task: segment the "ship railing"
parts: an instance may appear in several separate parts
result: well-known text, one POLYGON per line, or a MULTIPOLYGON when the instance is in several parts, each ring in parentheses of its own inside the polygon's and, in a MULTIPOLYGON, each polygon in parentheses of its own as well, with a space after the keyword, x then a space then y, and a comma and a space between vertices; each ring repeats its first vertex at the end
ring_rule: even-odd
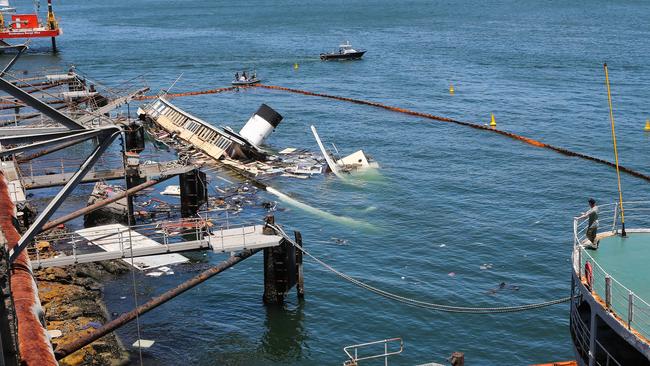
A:
MULTIPOLYGON (((586 281, 585 266, 588 261, 591 265, 592 273, 589 290, 600 299, 607 309, 629 329, 635 331, 646 339, 650 339, 650 304, 632 291, 604 269, 593 257, 585 246, 590 243, 586 237, 586 231, 589 219, 574 219, 574 234, 573 263, 574 271, 579 278, 586 281)), ((623 202, 626 228, 650 228, 650 202, 646 201, 623 202)), ((619 204, 599 205, 599 227, 598 234, 616 234, 620 229, 620 223, 621 217, 619 204)), ((629 229, 636 231, 641 229, 629 229)))
POLYGON ((211 246, 218 242, 222 243, 232 238, 242 239, 245 246, 247 236, 258 234, 261 230, 260 226, 265 223, 261 220, 242 220, 233 222, 232 217, 194 218, 160 221, 153 223, 128 226, 124 225, 118 226, 96 227, 94 231, 81 235, 76 232, 58 232, 41 234, 35 238, 29 251, 38 266, 44 258, 41 250, 46 249, 38 243, 47 242, 46 247, 50 248, 54 247, 60 255, 72 256, 76 259, 78 255, 98 252, 95 248, 98 245, 111 248, 111 251, 120 251, 125 257, 129 257, 129 252, 132 247, 132 231, 169 248, 175 244, 190 241, 202 241, 211 246))
POLYGON ((586 358, 588 355, 590 347, 590 330, 580 316, 580 314, 576 308, 576 304, 572 302, 572 308, 570 313, 571 321, 571 326, 574 337, 577 344, 577 349, 580 354, 581 355, 586 358))
POLYGON ((621 363, 616 360, 606 349, 598 340, 595 340, 596 348, 594 358, 595 364, 599 366, 621 366, 621 363))
POLYGON ((389 357, 402 353, 404 347, 402 338, 396 337, 398 338, 392 338, 376 341, 352 345, 344 347, 343 349, 349 359, 342 364, 345 366, 357 366, 360 361, 383 358, 384 360, 384 365, 387 366, 389 357), (360 350, 375 349, 375 353, 364 356, 360 356, 360 350), (397 348, 397 344, 399 344, 399 348, 397 348))

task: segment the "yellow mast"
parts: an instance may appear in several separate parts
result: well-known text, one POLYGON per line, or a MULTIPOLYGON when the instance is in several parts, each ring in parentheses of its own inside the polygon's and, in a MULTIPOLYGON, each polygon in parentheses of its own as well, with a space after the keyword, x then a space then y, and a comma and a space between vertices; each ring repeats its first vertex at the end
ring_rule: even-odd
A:
POLYGON ((611 123, 611 130, 615 157, 615 161, 617 177, 619 197, 619 203, 621 211, 621 217, 622 229, 621 234, 624 238, 626 236, 625 225, 625 220, 622 194, 620 174, 619 167, 619 163, 617 149, 617 144, 615 132, 615 124, 614 120, 612 102, 610 86, 608 72, 607 64, 605 62, 604 67, 606 83, 609 108, 610 119, 611 123))

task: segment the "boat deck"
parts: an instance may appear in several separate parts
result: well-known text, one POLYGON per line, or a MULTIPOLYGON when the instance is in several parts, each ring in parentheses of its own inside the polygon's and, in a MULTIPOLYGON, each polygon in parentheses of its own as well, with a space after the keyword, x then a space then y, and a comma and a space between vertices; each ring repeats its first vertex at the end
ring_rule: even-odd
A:
MULTIPOLYGON (((606 236, 601 239, 598 250, 590 251, 590 254, 599 265, 614 278, 636 294, 641 298, 647 301, 650 299, 650 282, 648 280, 650 257, 650 232, 628 232, 626 237, 624 238, 619 235, 606 236)), ((604 292, 598 295, 605 299, 604 292)))
POLYGON ((618 235, 606 234, 602 236, 597 250, 584 249, 581 267, 583 270, 586 261, 592 262, 593 270, 593 291, 605 305, 607 301, 607 276, 611 277, 611 291, 610 308, 619 320, 625 325, 629 322, 631 327, 646 340, 650 338, 650 283, 647 279, 650 272, 648 265, 650 261, 650 230, 645 229, 641 230, 629 229, 625 238, 618 235))

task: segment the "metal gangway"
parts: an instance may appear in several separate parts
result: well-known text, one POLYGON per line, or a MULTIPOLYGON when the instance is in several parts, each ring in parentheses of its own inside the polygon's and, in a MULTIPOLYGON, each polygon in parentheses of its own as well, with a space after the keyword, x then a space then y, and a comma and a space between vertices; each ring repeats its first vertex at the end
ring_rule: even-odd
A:
POLYGON ((193 218, 130 226, 119 224, 113 224, 78 230, 71 232, 40 235, 36 237, 30 249, 32 253, 32 269, 38 269, 117 259, 122 259, 131 264, 131 258, 141 258, 134 267, 141 270, 182 262, 177 253, 181 252, 201 250, 210 250, 217 253, 225 253, 276 246, 280 244, 282 237, 274 234, 264 234, 264 223, 246 222, 233 225, 229 220, 220 218, 207 219, 203 218, 193 218), (54 251, 44 251, 43 248, 54 246, 58 255, 47 256, 54 251), (164 255, 173 257, 159 257, 164 255))

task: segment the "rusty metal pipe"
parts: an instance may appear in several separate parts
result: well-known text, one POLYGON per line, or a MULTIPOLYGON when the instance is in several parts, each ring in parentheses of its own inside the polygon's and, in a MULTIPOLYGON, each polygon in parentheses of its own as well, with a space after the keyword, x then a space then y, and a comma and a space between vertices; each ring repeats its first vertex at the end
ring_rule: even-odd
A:
MULTIPOLYGON (((31 264, 26 252, 22 251, 11 265, 11 295, 13 300, 17 322, 17 343, 22 364, 29 366, 54 366, 59 365, 55 360, 51 344, 41 319, 44 315, 41 306, 37 287, 31 271, 31 264)), ((9 196, 9 192, 5 176, 0 171, 0 230, 4 233, 8 250, 15 249, 21 236, 13 225, 15 218, 15 207, 9 196)))
POLYGON ((56 348, 55 354, 57 361, 110 333, 141 315, 168 301, 227 269, 259 252, 262 249, 253 249, 251 250, 246 250, 231 257, 216 266, 211 268, 157 297, 151 299, 144 304, 129 312, 123 314, 117 318, 107 323, 92 333, 56 348))

